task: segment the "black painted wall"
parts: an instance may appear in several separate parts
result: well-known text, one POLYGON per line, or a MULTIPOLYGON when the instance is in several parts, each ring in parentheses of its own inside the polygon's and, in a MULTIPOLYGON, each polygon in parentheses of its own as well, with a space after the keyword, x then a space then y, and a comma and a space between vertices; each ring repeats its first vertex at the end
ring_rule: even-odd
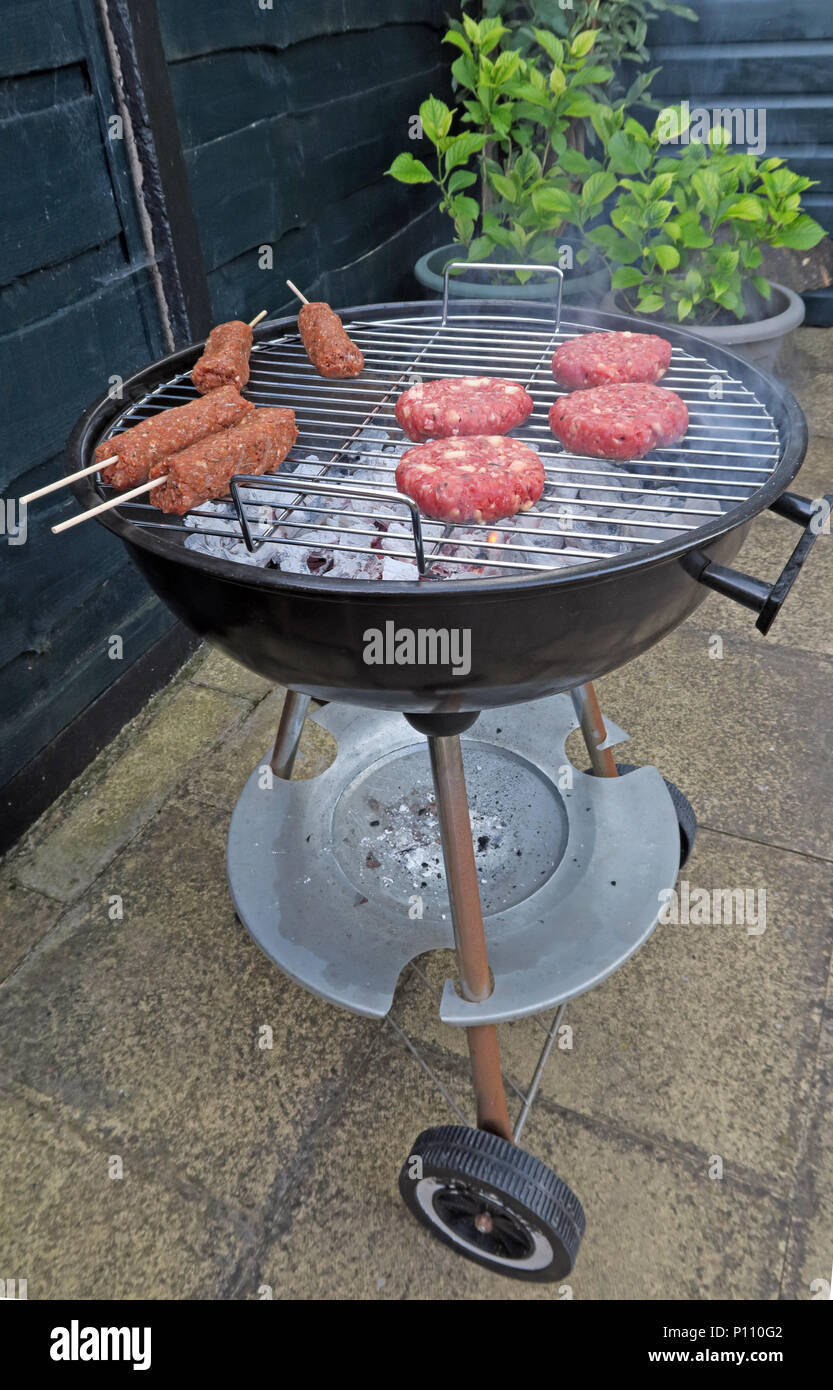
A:
MULTIPOLYGON (((286 276, 336 305, 415 295, 411 264, 440 234, 428 191, 404 189, 382 173, 407 139, 408 117, 430 90, 447 95, 448 51, 443 52, 444 5, 438 0, 276 0, 272 11, 251 0, 158 0, 160 23, 215 318, 292 309, 286 276), (273 270, 259 269, 263 246, 272 247, 273 270)), ((137 217, 123 141, 109 139, 108 119, 116 109, 96 0, 4 0, 0 13, 0 267, 1 497, 14 499, 63 472, 62 449, 73 421, 115 373, 124 376, 167 350, 137 217)), ((5 735, 0 744, 0 788, 167 631, 172 622, 115 540, 93 523, 53 538, 48 527, 74 509, 68 494, 59 493, 29 508, 27 544, 11 546, 0 536, 0 711, 5 735), (123 637, 124 658, 111 660, 109 636, 123 637)))
MULTIPOLYGON (((3 407, 0 422, 0 494, 7 503, 60 474, 66 436, 83 406, 107 387, 110 373, 125 373, 166 350, 127 173, 124 142, 108 140, 107 116, 116 109, 93 5, 69 0, 30 0, 0 7, 0 373, 3 407)), ((65 494, 59 493, 30 508, 27 543, 13 546, 0 536, 0 711, 4 735, 0 743, 1 786, 172 623, 156 602, 118 543, 95 524, 52 538, 48 526, 71 509, 65 494), (124 659, 110 660, 107 639, 112 633, 123 636, 124 659)))
POLYGON ((414 297, 413 261, 440 238, 430 188, 406 188, 382 176, 394 155, 407 145, 408 119, 429 92, 448 96, 451 49, 440 44, 449 5, 443 0, 276 0, 272 9, 261 9, 257 0, 243 0, 231 9, 226 0, 159 0, 160 22, 215 316, 250 316, 262 309, 292 312, 295 302, 283 283, 288 276, 307 292, 341 306, 381 298, 414 297), (273 270, 259 269, 259 247, 272 247, 273 270))

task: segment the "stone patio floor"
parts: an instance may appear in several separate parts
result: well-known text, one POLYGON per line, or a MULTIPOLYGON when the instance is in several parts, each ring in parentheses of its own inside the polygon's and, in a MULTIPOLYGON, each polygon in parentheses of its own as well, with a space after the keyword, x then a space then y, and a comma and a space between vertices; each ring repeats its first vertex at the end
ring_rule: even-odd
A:
MULTIPOLYGON (((454 1116, 389 1028, 339 1011, 302 991, 271 967, 236 919, 225 880, 224 841, 233 801, 275 735, 283 694, 216 652, 202 650, 93 763, 7 856, 0 876, 0 1277, 27 1279, 29 1298, 170 1298, 553 1299, 566 1289, 501 1280, 444 1250, 417 1227, 397 1196, 397 1172, 419 1130, 454 1116), (262 1025, 272 1028, 272 1048, 259 1047, 262 1025)), ((632 735, 627 761, 654 763, 689 795, 701 822, 694 855, 683 875, 693 888, 766 888, 766 931, 755 937, 743 926, 664 925, 613 978, 567 1006, 574 1046, 554 1053, 523 1141, 573 1186, 585 1206, 589 1228, 569 1288, 582 1299, 810 1299, 833 1267, 833 815, 833 541, 822 535, 768 639, 758 636, 752 614, 714 595, 663 644, 598 684, 603 709, 632 735), (723 637, 723 658, 709 655, 713 635, 723 637)), ((833 334, 808 328, 799 332, 787 372, 808 414, 813 442, 795 489, 815 497, 833 486, 833 334)), ((410 977, 402 980, 394 1012, 457 1101, 471 1113, 464 1038, 440 1024, 432 997, 410 977)), ((767 514, 756 522, 739 563, 749 572, 773 579, 798 538, 791 524, 767 514)), ((522 1086, 530 1077, 542 1035, 529 1019, 501 1029, 505 1071, 522 1086)), ((312 776, 331 760, 331 739, 308 720, 296 776, 312 776)), ((436 983, 450 973, 449 960, 433 957, 426 967, 436 983)))

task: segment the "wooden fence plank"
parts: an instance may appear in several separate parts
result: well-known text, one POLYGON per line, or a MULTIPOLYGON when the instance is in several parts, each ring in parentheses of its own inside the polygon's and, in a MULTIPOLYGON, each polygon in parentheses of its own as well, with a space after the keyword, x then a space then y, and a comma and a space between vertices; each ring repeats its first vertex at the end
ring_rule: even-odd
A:
POLYGON ((652 22, 649 28, 648 42, 652 49, 662 44, 696 44, 706 41, 718 43, 756 42, 762 40, 771 42, 832 37, 829 0, 710 0, 694 0, 690 7, 699 14, 699 23, 690 23, 668 14, 652 22))
POLYGON ((282 50, 304 42, 352 30, 387 30, 398 24, 420 22, 442 32, 446 27, 449 8, 446 0, 352 0, 348 4, 335 5, 332 0, 307 0, 303 3, 286 4, 286 0, 273 0, 272 9, 262 8, 257 0, 236 0, 232 25, 228 0, 202 0, 199 6, 184 6, 181 0, 159 0, 160 21, 167 55, 172 62, 216 51, 266 46, 282 50))
POLYGON ((83 57, 85 52, 74 0, 6 0, 0 10, 0 76, 32 72, 64 66, 83 57))
POLYGON ((53 109, 36 112, 0 123, 0 205, 4 209, 0 227, 0 283, 7 283, 16 276, 62 260, 118 235, 121 225, 113 197, 93 98, 89 96, 53 109))
POLYGON ((0 340, 0 377, 6 390, 6 407, 0 418, 0 493, 16 487, 15 496, 27 489, 17 485, 38 464, 59 452, 83 407, 108 388, 108 378, 115 373, 125 377, 147 360, 152 351, 137 295, 137 281, 147 273, 139 270, 128 280, 111 282, 79 303, 71 303, 55 313, 0 340))
POLYGON ((123 639, 127 662, 133 659, 170 628, 174 620, 168 610, 151 596, 137 568, 131 564, 104 580, 85 605, 69 607, 62 611, 48 645, 42 653, 21 652, 13 664, 2 671, 5 737, 0 744, 0 786, 66 726, 71 713, 84 709, 125 670, 125 661, 112 661, 107 654, 107 636, 118 633, 123 639))

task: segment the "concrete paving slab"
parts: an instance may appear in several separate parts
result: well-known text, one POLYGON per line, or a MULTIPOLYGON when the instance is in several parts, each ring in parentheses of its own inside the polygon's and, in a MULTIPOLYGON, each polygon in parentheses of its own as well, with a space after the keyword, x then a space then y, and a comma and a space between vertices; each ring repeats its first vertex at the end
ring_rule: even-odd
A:
POLYGON ((833 663, 828 656, 765 644, 738 634, 723 634, 722 657, 712 658, 711 631, 688 622, 647 654, 596 683, 602 708, 632 736, 616 753, 620 761, 654 764, 688 796, 702 825, 808 854, 833 858, 833 817, 829 812, 833 775, 833 663))
POLYGON ((224 1296, 225 1283, 250 1236, 243 1223, 234 1220, 198 1191, 166 1185, 126 1148, 115 1148, 93 1140, 21 1095, 0 1090, 0 1147, 5 1156, 3 1167, 3 1201, 0 1207, 0 1245, 4 1278, 26 1279, 28 1299, 218 1299, 224 1296), (121 1159, 121 1177, 109 1176, 119 1171, 115 1161, 121 1159))
MULTIPOLYGON (((255 766, 267 766, 275 740, 285 696, 284 688, 278 687, 270 694, 222 741, 198 760, 184 787, 185 794, 226 810, 229 818, 238 797, 255 766)), ((293 780, 316 776, 334 760, 337 748, 333 737, 315 722, 314 711, 305 723, 293 772, 293 780)))
POLYGON ((193 800, 173 800, 152 821, 0 994, 0 1073, 51 1101, 64 1119, 141 1153, 155 1172, 178 1174, 238 1209, 262 1207, 297 1154, 307 1129, 317 1123, 341 1085, 344 1069, 364 1045, 372 1025, 319 1003, 281 976, 260 953, 234 915, 225 880, 224 849, 227 816, 193 800), (110 920, 112 896, 122 899, 123 920, 110 920))
POLYGON ((193 683, 213 688, 228 694, 252 700, 259 700, 274 689, 274 684, 253 672, 232 658, 215 648, 205 647, 201 654, 201 659, 190 678, 193 683))
MULTIPOLYGON (((637 955, 603 985, 567 1005, 563 1033, 544 1074, 540 1094, 574 1111, 612 1122, 661 1142, 721 1155, 725 1163, 771 1185, 790 1183, 797 1163, 813 1071, 833 942, 833 917, 817 910, 830 882, 830 866, 726 836, 702 831, 677 891, 690 897, 703 889, 710 896, 706 923, 680 921, 660 926, 637 955), (713 895, 738 888, 751 891, 755 922, 715 923, 715 905, 725 918, 728 902, 713 895)), ((409 978, 398 995, 395 1018, 413 1038, 466 1055, 465 1038, 440 1023, 432 1000, 417 978, 409 978)), ((504 1070, 523 1090, 530 1082, 544 1037, 535 1020, 524 1020, 500 1029, 504 1070)), ((423 957, 418 965, 436 990, 454 969, 452 962, 423 957)), ((686 911, 681 897, 678 916, 698 916, 697 906, 686 911)))
POLYGON ((807 1126, 793 1196, 793 1213, 781 1297, 795 1300, 830 1300, 833 1283, 833 972, 832 968, 819 1044, 813 1092, 807 1107, 807 1126))
POLYGON ((26 954, 53 926, 64 910, 63 904, 28 890, 16 883, 11 875, 4 873, 0 878, 0 981, 4 980, 19 964, 26 954))
POLYGON ((792 350, 781 372, 782 378, 797 397, 806 415, 811 432, 816 435, 833 436, 833 395, 830 390, 831 366, 829 333, 827 329, 803 328, 796 333, 792 350))
MULTIPOLYGON (((319 1135, 318 1146, 302 1178, 276 1214, 273 1233, 237 1291, 238 1298, 254 1298, 259 1283, 270 1285, 275 1299, 559 1300, 566 1298, 635 1299, 773 1298, 776 1294, 787 1221, 785 1210, 770 1194, 729 1179, 709 1180, 705 1155, 683 1156, 668 1148, 638 1141, 624 1131, 596 1126, 566 1112, 539 1111, 527 1131, 524 1147, 549 1163, 575 1189, 585 1205, 588 1229, 575 1271, 561 1284, 538 1285, 503 1279, 455 1255, 422 1231, 402 1203, 397 1190, 398 1172, 420 1130, 451 1120, 444 1103, 418 1067, 388 1034, 356 1078, 341 1111, 319 1135)), ((456 1062, 437 1061, 443 1080, 457 1085, 456 1062)))
POLYGON ((51 825, 47 832, 31 837, 14 861, 14 875, 23 885, 69 903, 88 887, 123 845, 148 821, 185 776, 193 759, 206 747, 210 747, 249 710, 245 701, 186 683, 180 683, 157 717, 144 727, 103 776, 97 778, 95 768, 81 787, 74 783, 62 799, 62 812, 50 813, 51 825))

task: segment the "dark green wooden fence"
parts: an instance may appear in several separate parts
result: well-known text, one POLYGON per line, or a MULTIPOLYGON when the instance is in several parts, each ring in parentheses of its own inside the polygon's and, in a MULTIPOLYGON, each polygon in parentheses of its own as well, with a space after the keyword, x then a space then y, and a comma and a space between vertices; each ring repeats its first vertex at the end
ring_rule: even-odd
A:
MULTIPOLYGON (((427 190, 404 190, 382 173, 407 138, 408 118, 430 89, 447 94, 447 56, 440 47, 445 11, 439 0, 363 0, 343 5, 321 0, 262 9, 256 0, 159 0, 159 19, 215 318, 291 309, 286 276, 337 305, 413 295, 412 262, 439 234, 427 190), (261 269, 264 247, 272 247, 273 268, 261 269)), ((117 109, 95 0, 30 0, 0 8, 0 376, 4 389, 0 457, 3 498, 15 498, 59 474, 66 435, 83 407, 107 387, 111 374, 125 375, 167 350, 126 166, 124 141, 108 139, 108 119, 117 109)), ((95 524, 52 538, 48 527, 73 509, 66 493, 30 507, 28 543, 12 547, 0 539, 0 712, 6 729, 0 752, 1 787, 169 628, 171 617, 150 593, 119 544, 95 524), (108 639, 121 634, 125 657, 110 660, 108 639)))
POLYGON ((446 6, 438 0, 362 0, 339 7, 322 0, 261 9, 255 0, 235 7, 232 18, 226 0, 206 0, 197 8, 174 0, 158 0, 163 39, 215 315, 219 318, 257 312, 261 307, 292 312, 293 301, 284 284, 287 275, 306 290, 337 304, 413 295, 412 262, 431 244, 437 226, 430 190, 405 188, 381 176, 393 156, 407 143, 408 119, 430 90, 447 93, 449 51, 439 44, 446 6), (273 271, 259 268, 259 247, 272 247, 273 271))
MULTIPOLYGON (((166 350, 125 164, 124 141, 108 140, 107 116, 117 109, 109 91, 109 69, 91 6, 77 5, 70 0, 33 0, 0 8, 0 376, 4 395, 0 434, 0 493, 14 499, 60 473, 66 436, 83 406, 107 387, 109 374, 124 373, 166 350)), ((30 509, 27 544, 14 546, 0 540, 0 600, 4 617, 0 631, 0 708, 5 732, 0 751, 0 786, 116 677, 172 621, 151 596, 119 544, 95 524, 52 539, 47 527, 71 507, 63 493, 30 509), (109 660, 107 638, 115 632, 124 637, 124 661, 109 660)))

